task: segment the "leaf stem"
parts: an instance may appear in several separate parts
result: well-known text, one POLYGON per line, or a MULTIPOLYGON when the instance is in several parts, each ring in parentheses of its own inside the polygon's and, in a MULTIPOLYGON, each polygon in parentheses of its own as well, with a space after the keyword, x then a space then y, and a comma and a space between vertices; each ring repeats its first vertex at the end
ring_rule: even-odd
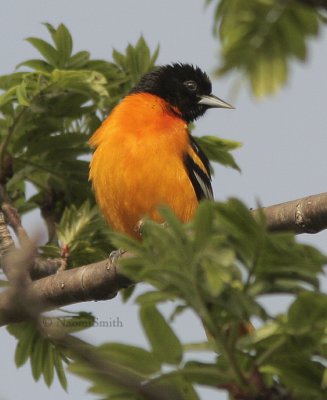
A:
POLYGON ((234 373, 235 377, 240 384, 244 387, 244 386, 248 386, 248 382, 240 368, 236 360, 234 352, 230 347, 225 337, 221 334, 219 334, 219 340, 220 344, 223 348, 226 358, 227 358, 234 373))
POLYGON ((275 344, 270 347, 263 353, 258 357, 256 361, 256 365, 259 366, 263 364, 266 360, 266 359, 270 358, 273 353, 277 350, 285 343, 286 339, 285 337, 281 337, 275 344))
MULTIPOLYGON (((56 172, 50 168, 47 168, 46 166, 38 164, 30 160, 25 159, 20 157, 14 157, 13 159, 26 165, 29 165, 34 167, 45 172, 50 173, 54 176, 58 177, 58 178, 62 179, 62 175, 56 172)), ((32 182, 32 180, 28 177, 26 177, 26 179, 32 182)), ((34 184, 36 184, 35 181, 34 184)))
MULTIPOLYGON (((248 381, 239 367, 233 349, 231 349, 225 337, 212 322, 212 320, 206 307, 202 304, 201 311, 195 309, 195 311, 199 313, 200 316, 202 316, 202 321, 206 331, 208 331, 216 344, 216 352, 219 348, 228 360, 233 373, 236 380, 242 387, 248 387, 248 381)), ((207 335, 210 342, 211 337, 207 335)))
POLYGON ((5 138, 0 147, 0 170, 2 170, 4 162, 4 160, 7 148, 13 135, 18 124, 25 113, 28 109, 30 107, 25 107, 21 109, 21 110, 17 115, 12 124, 8 129, 8 132, 5 138))

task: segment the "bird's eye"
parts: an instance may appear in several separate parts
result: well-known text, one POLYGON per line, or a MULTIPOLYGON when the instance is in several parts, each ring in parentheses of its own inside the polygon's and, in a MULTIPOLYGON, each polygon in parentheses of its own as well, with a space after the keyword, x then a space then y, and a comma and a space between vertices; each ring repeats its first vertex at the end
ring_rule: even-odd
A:
POLYGON ((191 80, 189 81, 184 82, 184 84, 188 90, 193 91, 193 92, 197 90, 197 83, 195 81, 191 80))

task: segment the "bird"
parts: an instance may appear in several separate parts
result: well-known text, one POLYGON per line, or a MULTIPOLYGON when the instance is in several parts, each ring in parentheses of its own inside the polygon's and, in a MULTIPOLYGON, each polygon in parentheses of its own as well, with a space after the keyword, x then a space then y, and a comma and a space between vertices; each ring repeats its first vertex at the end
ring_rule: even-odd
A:
POLYGON ((198 67, 191 64, 181 63, 174 63, 158 67, 142 76, 139 81, 111 112, 89 140, 89 144, 94 150, 91 160, 89 175, 97 202, 105 218, 113 230, 140 239, 141 235, 138 227, 145 217, 160 223, 164 222, 158 210, 159 205, 168 205, 182 224, 190 221, 196 212, 199 202, 205 199, 213 199, 213 194, 209 160, 190 133, 189 124, 204 114, 210 108, 223 108, 230 109, 235 107, 212 94, 212 84, 207 74, 198 67))

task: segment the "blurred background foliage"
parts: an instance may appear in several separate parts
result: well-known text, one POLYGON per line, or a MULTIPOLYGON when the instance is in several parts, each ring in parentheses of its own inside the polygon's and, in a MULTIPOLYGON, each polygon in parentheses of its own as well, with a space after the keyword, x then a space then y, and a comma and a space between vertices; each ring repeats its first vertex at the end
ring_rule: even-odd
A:
POLYGON ((238 0, 206 0, 207 4, 215 3, 215 9, 213 33, 219 40, 221 46, 220 55, 220 63, 215 72, 219 76, 235 71, 244 80, 249 83, 252 93, 258 98, 276 93, 289 80, 291 62, 295 59, 303 62, 307 60, 308 54, 308 44, 311 39, 318 36, 322 24, 326 23, 327 2, 323 0, 255 0, 248 1, 238 0))

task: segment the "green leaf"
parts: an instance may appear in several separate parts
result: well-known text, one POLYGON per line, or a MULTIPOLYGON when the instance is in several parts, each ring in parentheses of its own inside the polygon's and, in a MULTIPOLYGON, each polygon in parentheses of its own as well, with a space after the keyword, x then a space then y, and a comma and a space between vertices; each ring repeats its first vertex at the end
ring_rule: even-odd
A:
POLYGON ((66 376, 63 364, 62 358, 60 358, 57 352, 54 352, 53 357, 55 370, 60 383, 63 389, 67 392, 68 385, 66 376))
POLYGON ((72 38, 70 33, 64 24, 60 24, 57 29, 54 35, 53 35, 58 53, 59 61, 59 67, 64 67, 67 63, 72 53, 73 45, 73 43, 72 38))
POLYGON ((207 201, 201 201, 197 210, 194 220, 195 240, 195 246, 199 249, 203 249, 208 243, 208 236, 212 234, 214 229, 213 225, 214 211, 210 204, 209 206, 207 201))
POLYGON ((54 67, 58 67, 59 54, 58 53, 54 47, 45 41, 41 39, 33 37, 30 37, 26 39, 26 40, 35 47, 50 65, 54 67))
POLYGON ((326 394, 325 390, 321 388, 321 384, 324 371, 323 365, 318 362, 312 361, 304 355, 298 354, 279 354, 269 361, 266 366, 260 368, 260 371, 267 373, 279 374, 282 383, 292 392, 301 399, 317 399, 322 400, 325 398, 326 394))
POLYGON ((35 333, 34 327, 30 324, 25 324, 24 335, 20 331, 16 331, 16 327, 9 325, 7 329, 11 334, 17 337, 21 337, 17 344, 15 354, 15 363, 17 367, 21 367, 22 365, 26 363, 32 352, 34 347, 35 333))
POLYGON ((183 345, 183 348, 184 352, 210 352, 215 351, 215 348, 214 343, 206 341, 207 342, 188 343, 183 345))
POLYGON ((67 67, 71 68, 72 69, 78 69, 86 66, 90 58, 90 53, 87 51, 80 51, 72 56, 68 62, 67 67))
POLYGON ((225 285, 231 283, 233 279, 232 270, 231 266, 232 266, 235 260, 235 256, 234 252, 230 249, 220 249, 219 260, 216 265, 211 262, 204 263, 203 268, 209 293, 214 297, 221 293, 225 287, 225 285))
POLYGON ((232 379, 228 371, 223 371, 218 368, 218 365, 214 364, 204 363, 191 361, 186 363, 183 369, 181 369, 178 373, 191 382, 197 384, 210 386, 215 387, 225 384, 232 379))
MULTIPOLYGON (((110 66, 110 74, 106 75, 110 84, 111 92, 111 96, 118 99, 127 94, 131 87, 135 85, 143 75, 153 69, 159 52, 159 47, 157 47, 152 56, 150 50, 143 37, 141 36, 135 46, 129 44, 125 50, 125 54, 114 49, 112 55, 114 62, 110 66), (114 80, 113 82, 112 76, 114 80)), ((106 71, 109 71, 108 67, 106 71)), ((90 64, 91 68, 92 64, 90 64)))
POLYGON ((45 382, 48 387, 50 387, 53 381, 54 377, 54 357, 55 349, 53 349, 50 347, 47 353, 47 358, 43 366, 43 377, 45 382))
POLYGON ((11 324, 7 326, 8 332, 18 340, 15 355, 15 362, 18 368, 30 360, 30 363, 33 377, 37 382, 42 375, 48 387, 53 381, 55 367, 57 375, 62 386, 66 391, 67 383, 64 370, 61 362, 66 359, 59 347, 56 346, 49 337, 44 337, 37 328, 34 323, 28 322, 24 323, 11 324))
POLYGON ((56 32, 56 30, 52 24, 46 22, 42 24, 47 28, 47 29, 51 36, 54 42, 54 36, 56 32))
POLYGON ((298 334, 309 333, 313 331, 317 332, 326 328, 327 324, 327 295, 322 293, 308 292, 302 292, 297 298, 290 307, 288 313, 288 325, 291 332, 298 334))
POLYGON ((30 362, 31 364, 32 374, 35 381, 38 381, 43 371, 45 356, 47 352, 47 343, 45 339, 41 337, 39 337, 34 343, 33 350, 31 353, 30 362))
POLYGON ((12 87, 0 96, 0 108, 16 99, 17 95, 17 90, 20 85, 18 85, 12 87))
POLYGON ((120 293, 122 300, 124 303, 128 301, 132 296, 133 295, 135 290, 135 286, 130 286, 130 287, 122 289, 121 289, 119 293, 120 293))
POLYGON ((51 76, 53 80, 60 88, 60 89, 76 91, 78 93, 87 95, 91 97, 95 95, 101 96, 108 97, 108 93, 106 87, 107 82, 105 77, 101 74, 95 71, 77 70, 57 70, 57 69, 52 72, 51 76))
POLYGON ((161 366, 159 360, 152 353, 141 348, 129 345, 118 343, 108 343, 99 347, 100 353, 104 355, 104 357, 108 357, 109 360, 132 370, 141 374, 149 375, 157 373, 160 369, 161 366))
POLYGON ((40 71, 46 73, 50 73, 53 69, 53 67, 48 63, 42 60, 36 59, 31 59, 18 64, 16 67, 17 68, 22 67, 20 66, 25 66, 37 71, 40 71))
POLYGON ((172 300, 175 298, 170 294, 158 291, 151 291, 142 294, 138 296, 136 301, 141 305, 144 304, 156 304, 161 302, 165 302, 168 300, 172 300))
POLYGON ((61 244, 67 246, 70 254, 69 258, 71 267, 78 266, 106 258, 112 249, 109 238, 110 232, 108 227, 96 206, 91 207, 89 201, 85 201, 78 209, 74 206, 66 208, 57 227, 57 234, 61 244))
POLYGON ((204 136, 202 137, 194 137, 194 138, 209 159, 209 160, 217 162, 225 166, 227 166, 240 171, 239 167, 236 163, 233 156, 229 152, 241 147, 241 143, 225 139, 218 138, 213 136, 204 136))
POLYGON ((280 21, 278 27, 280 33, 282 45, 292 54, 299 58, 301 60, 306 60, 306 49, 304 37, 301 31, 304 28, 299 24, 295 14, 289 16, 285 14, 280 18, 280 21))
POLYGON ((152 56, 151 57, 149 64, 151 65, 155 65, 155 63, 158 57, 160 49, 160 45, 158 44, 152 56))
POLYGON ((326 368, 323 374, 323 377, 321 385, 322 389, 326 390, 327 388, 327 368, 326 368))
POLYGON ((20 105, 28 107, 30 104, 30 103, 27 96, 26 87, 23 83, 22 85, 19 85, 16 90, 16 94, 18 102, 20 105))
POLYGON ((163 363, 174 364, 179 364, 182 359, 182 349, 181 344, 173 331, 167 323, 159 311, 153 305, 143 305, 140 310, 140 317, 147 337, 151 344, 154 356, 163 363))
POLYGON ((166 399, 183 400, 200 400, 192 384, 182 377, 181 374, 175 373, 170 373, 166 374, 163 374, 157 378, 151 380, 147 382, 144 386, 145 392, 151 391, 154 393, 161 393, 164 391, 166 399))
POLYGON ((4 75, 0 76, 0 89, 4 90, 8 90, 12 88, 13 87, 15 87, 22 82, 22 80, 25 74, 24 72, 17 72, 12 74, 4 75))

